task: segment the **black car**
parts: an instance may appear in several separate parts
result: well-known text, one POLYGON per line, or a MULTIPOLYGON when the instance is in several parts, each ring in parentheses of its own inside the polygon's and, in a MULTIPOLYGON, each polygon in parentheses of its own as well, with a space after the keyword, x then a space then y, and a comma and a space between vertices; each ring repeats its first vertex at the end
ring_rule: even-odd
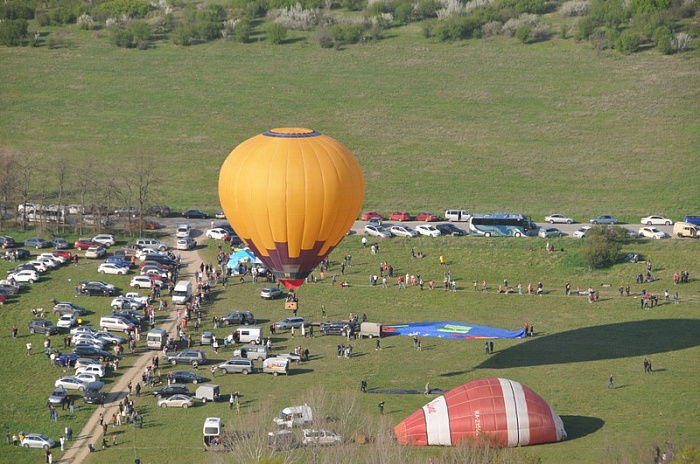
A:
POLYGON ((168 397, 179 394, 189 395, 189 390, 187 386, 182 384, 171 384, 171 385, 158 389, 152 391, 154 396, 163 398, 168 397))
MULTIPOLYGON (((142 313, 137 311, 133 309, 124 309, 118 312, 122 313, 120 314, 115 314, 120 316, 127 317, 124 315, 128 315, 131 318, 141 322, 147 319, 146 313, 142 313)), ((114 314, 114 310, 113 313, 114 314)))
POLYGON ((118 316, 122 318, 128 322, 130 324, 134 326, 139 326, 141 325, 141 321, 135 317, 129 312, 125 311, 122 311, 112 310, 112 315, 114 316, 118 316))
POLYGON ((150 261, 158 264, 159 265, 165 265, 171 267, 177 266, 177 262, 171 258, 165 255, 153 254, 147 254, 144 261, 150 261))
POLYGON ((73 353, 79 356, 79 357, 83 357, 103 361, 111 360, 112 356, 108 352, 93 346, 79 345, 81 346, 77 346, 73 349, 73 353))
POLYGON ((5 248, 10 248, 15 246, 15 242, 13 238, 9 236, 0 236, 0 247, 5 248))
POLYGON ((21 287, 7 283, 8 284, 0 284, 0 292, 1 292, 6 295, 11 295, 19 293, 21 291, 21 287))
POLYGON ((190 209, 190 210, 183 211, 182 216, 189 219, 192 218, 196 218, 205 219, 209 217, 210 216, 206 213, 202 211, 195 209, 190 209))
POLYGON ((76 363, 80 356, 74 353, 62 353, 55 360, 56 364, 62 367, 74 367, 76 363))
POLYGON ((15 258, 18 259, 26 259, 30 258, 31 254, 29 250, 23 248, 20 248, 10 251, 15 254, 15 258))
POLYGON ((7 273, 9 275, 22 270, 32 270, 38 272, 39 272, 35 266, 31 264, 27 263, 23 264, 21 264, 13 268, 8 270, 7 273))
POLYGON ((77 316, 84 316, 87 312, 85 308, 77 305, 71 302, 57 302, 53 309, 53 313, 57 315, 71 314, 75 314, 77 316))
POLYGON ((339 321, 337 322, 325 323, 321 324, 320 328, 322 335, 341 335, 346 336, 349 329, 352 334, 353 326, 349 322, 339 321))
POLYGON ((117 290, 113 287, 109 287, 100 282, 87 282, 80 284, 80 292, 89 296, 97 295, 108 296, 113 296, 117 294, 117 290))
POLYGON ((29 322, 29 331, 31 334, 38 333, 45 333, 49 335, 53 335, 59 333, 59 327, 52 323, 54 322, 43 319, 35 319, 29 322))
POLYGON ((171 372, 171 377, 172 381, 180 383, 191 383, 195 384, 206 381, 206 379, 200 375, 196 373, 184 370, 179 370, 171 372))
POLYGON ((465 231, 459 228, 454 225, 449 223, 439 224, 435 226, 441 233, 443 235, 462 236, 467 235, 465 231))
POLYGON ((161 217, 166 217, 170 215, 171 213, 171 209, 167 206, 157 205, 156 205, 149 207, 146 211, 147 215, 161 217))
POLYGON ((225 315, 221 317, 221 320, 224 325, 230 325, 234 324, 241 325, 241 324, 245 325, 254 324, 255 322, 255 318, 252 312, 248 311, 236 311, 225 315))

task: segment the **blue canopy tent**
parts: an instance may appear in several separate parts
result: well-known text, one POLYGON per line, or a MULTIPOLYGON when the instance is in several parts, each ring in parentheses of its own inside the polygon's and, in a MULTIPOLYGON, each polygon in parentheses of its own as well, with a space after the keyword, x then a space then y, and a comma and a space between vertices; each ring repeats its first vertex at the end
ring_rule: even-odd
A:
POLYGON ((248 248, 237 251, 230 255, 227 263, 227 267, 232 270, 233 274, 237 275, 239 272, 239 267, 240 263, 244 263, 247 265, 248 263, 257 264, 262 264, 262 261, 253 254, 248 248))
POLYGON ((443 322, 422 322, 405 324, 385 325, 382 328, 383 335, 396 335, 430 337, 456 339, 514 339, 526 337, 525 329, 511 330, 493 327, 476 325, 459 322, 443 322))

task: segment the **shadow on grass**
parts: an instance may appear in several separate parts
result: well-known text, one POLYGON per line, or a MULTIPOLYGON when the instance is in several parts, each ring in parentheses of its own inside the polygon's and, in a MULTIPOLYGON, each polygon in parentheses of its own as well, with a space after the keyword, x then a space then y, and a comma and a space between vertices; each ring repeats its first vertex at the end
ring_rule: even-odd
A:
POLYGON ((561 416, 567 435, 567 440, 582 438, 598 431, 604 426, 605 421, 599 418, 583 416, 561 416))
POLYGON ((643 356, 680 350, 700 345, 700 339, 697 335, 700 330, 700 320, 682 319, 659 319, 646 321, 637 321, 589 327, 558 333, 543 337, 537 337, 521 344, 499 351, 476 368, 498 369, 504 368, 572 363, 643 356))

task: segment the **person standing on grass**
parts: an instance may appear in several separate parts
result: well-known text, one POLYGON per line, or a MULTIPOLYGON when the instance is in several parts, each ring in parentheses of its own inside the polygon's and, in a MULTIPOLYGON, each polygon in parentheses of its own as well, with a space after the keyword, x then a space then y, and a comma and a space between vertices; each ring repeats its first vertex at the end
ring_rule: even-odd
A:
POLYGON ((614 389, 615 387, 613 381, 613 376, 612 373, 609 377, 608 389, 614 389))

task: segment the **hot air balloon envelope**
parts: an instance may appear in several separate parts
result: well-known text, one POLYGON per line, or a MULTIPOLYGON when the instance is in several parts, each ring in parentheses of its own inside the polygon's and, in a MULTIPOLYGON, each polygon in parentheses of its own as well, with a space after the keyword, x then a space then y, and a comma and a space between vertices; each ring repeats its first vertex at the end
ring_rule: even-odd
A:
POLYGON ((222 165, 219 180, 219 195, 221 204, 228 220, 239 236, 287 288, 298 288, 318 263, 329 254, 346 234, 359 214, 364 196, 364 178, 359 164, 348 148, 332 138, 309 129, 297 128, 281 128, 268 131, 245 141, 232 151, 222 165))
POLYGON ((499 378, 491 378, 473 381, 458 387, 431 401, 395 427, 394 434, 399 444, 412 445, 434 445, 453 446, 470 437, 476 442, 487 441, 494 444, 511 447, 560 441, 566 437, 562 419, 551 409, 547 402, 529 388, 517 382, 499 378))

